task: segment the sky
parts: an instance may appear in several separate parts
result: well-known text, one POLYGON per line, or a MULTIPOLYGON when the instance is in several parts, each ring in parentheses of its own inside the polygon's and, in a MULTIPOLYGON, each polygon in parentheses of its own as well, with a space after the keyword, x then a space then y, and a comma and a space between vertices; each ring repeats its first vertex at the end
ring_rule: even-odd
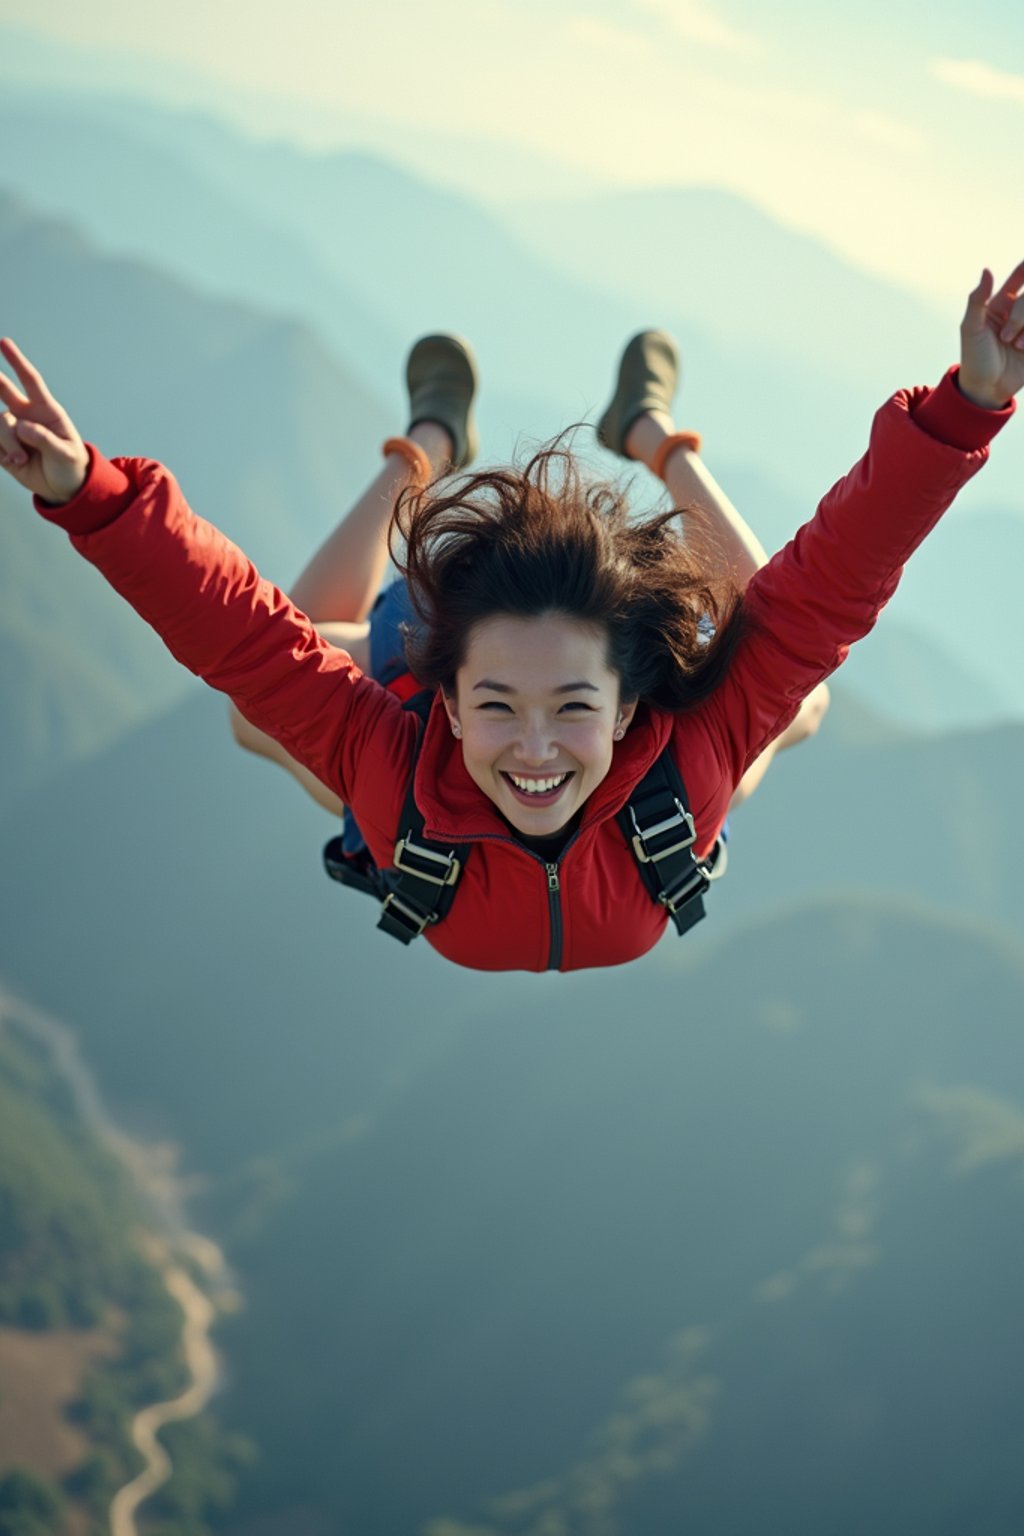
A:
POLYGON ((1012 0, 859 1, 850 13, 801 0, 563 0, 292 0, 175 0, 173 7, 123 0, 34 0, 30 10, 0 0, 0 19, 65 52, 49 83, 123 89, 214 110, 253 132, 290 138, 320 148, 359 143, 402 159, 415 170, 489 199, 616 186, 711 184, 740 194, 791 227, 815 235, 855 264, 940 303, 960 302, 986 263, 1000 276, 1024 256, 1019 147, 1024 140, 1024 8, 1012 0))

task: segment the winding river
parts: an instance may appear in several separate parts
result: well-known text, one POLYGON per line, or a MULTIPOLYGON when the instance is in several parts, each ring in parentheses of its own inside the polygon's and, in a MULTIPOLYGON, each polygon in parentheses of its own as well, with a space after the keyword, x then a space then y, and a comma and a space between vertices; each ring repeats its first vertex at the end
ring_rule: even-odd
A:
POLYGON ((217 1384, 217 1360, 208 1335, 217 1313, 214 1305, 183 1267, 172 1262, 163 1267, 162 1274, 167 1290, 182 1308, 184 1319, 182 1340, 187 1369, 192 1379, 185 1391, 174 1399, 145 1407, 136 1414, 132 1424, 132 1440, 146 1462, 144 1470, 115 1494, 110 1511, 110 1536, 137 1536, 135 1515, 139 1506, 171 1476, 171 1459, 157 1438, 158 1432, 167 1423, 192 1417, 200 1412, 209 1400, 217 1384))
POLYGON ((147 1257, 160 1270, 166 1289, 183 1310, 182 1347, 190 1383, 177 1398, 145 1406, 134 1415, 130 1437, 145 1461, 144 1470, 115 1493, 110 1510, 110 1536, 137 1536, 136 1514, 141 1504, 172 1475, 171 1460, 158 1438, 158 1431, 168 1423, 193 1417, 203 1410, 215 1390, 218 1378, 217 1358, 209 1336, 219 1308, 183 1264, 187 1258, 224 1306, 238 1304, 224 1257, 213 1241, 185 1227, 181 1192, 166 1150, 148 1148, 124 1135, 111 1121, 99 1096, 94 1079, 81 1058, 73 1032, 42 1011, 0 990, 0 1027, 10 1025, 47 1046, 52 1063, 71 1087, 77 1109, 86 1123, 126 1167, 155 1216, 161 1235, 148 1234, 144 1244, 147 1257))

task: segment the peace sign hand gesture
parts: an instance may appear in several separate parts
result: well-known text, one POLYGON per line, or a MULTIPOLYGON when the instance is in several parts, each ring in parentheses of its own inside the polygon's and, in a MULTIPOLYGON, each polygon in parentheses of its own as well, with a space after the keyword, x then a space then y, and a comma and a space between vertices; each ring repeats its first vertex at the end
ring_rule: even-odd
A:
POLYGON ((70 500, 84 484, 89 468, 88 451, 69 417, 50 392, 41 375, 12 341, 7 338, 0 340, 0 351, 13 368, 21 384, 22 390, 0 372, 0 400, 6 408, 0 416, 0 466, 29 491, 47 501, 58 504, 70 500))
POLYGON ((969 297, 961 328, 960 390, 975 403, 991 408, 1003 407, 1024 385, 1024 265, 1023 261, 1013 271, 998 292, 994 292, 994 278, 988 268, 984 270, 978 286, 969 297))

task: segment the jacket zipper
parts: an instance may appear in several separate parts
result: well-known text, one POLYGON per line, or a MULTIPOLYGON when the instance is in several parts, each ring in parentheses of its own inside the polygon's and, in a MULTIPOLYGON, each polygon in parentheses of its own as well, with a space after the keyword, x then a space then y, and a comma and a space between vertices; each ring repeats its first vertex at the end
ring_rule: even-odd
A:
MULTIPOLYGON (((547 886, 548 908, 551 936, 547 970, 560 970, 563 956, 564 943, 559 862, 547 862, 538 854, 513 838, 486 833, 473 840, 482 842, 487 841, 506 843, 518 849, 543 867, 547 886)), ((566 853, 579 836, 578 828, 562 850, 559 859, 563 859, 566 853)))
POLYGON ((559 970, 561 963, 563 948, 563 935, 559 872, 557 863, 545 863, 551 933, 551 941, 548 964, 548 970, 559 970))

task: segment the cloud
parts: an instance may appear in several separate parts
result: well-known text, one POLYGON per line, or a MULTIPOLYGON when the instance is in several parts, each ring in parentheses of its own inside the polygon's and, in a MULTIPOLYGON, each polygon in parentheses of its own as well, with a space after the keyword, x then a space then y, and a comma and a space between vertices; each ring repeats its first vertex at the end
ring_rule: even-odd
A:
POLYGON ((489 1515, 497 1524, 467 1525, 452 1516, 432 1521, 424 1527, 423 1536, 509 1536, 513 1526, 517 1536, 568 1536, 569 1532, 613 1533, 619 1531, 618 1508, 625 1495, 645 1479, 657 1477, 674 1470, 711 1428, 712 1414, 721 1396, 721 1382, 706 1369, 705 1358, 714 1341, 709 1329, 689 1326, 670 1338, 660 1368, 626 1382, 611 1413, 591 1435, 587 1454, 564 1471, 529 1487, 511 1491, 490 1501, 489 1515))
POLYGON ((967 1084, 944 1088, 926 1084, 917 1089, 914 1099, 933 1115, 939 1127, 953 1143, 955 1148, 954 1170, 959 1174, 969 1174, 982 1167, 1005 1162, 1024 1163, 1024 1107, 983 1088, 967 1084))
POLYGON ((739 30, 723 19, 701 0, 634 0, 635 7, 660 21, 685 40, 732 52, 748 53, 757 50, 758 44, 753 35, 739 30))
POLYGON ((966 93, 991 99, 1013 100, 1024 105, 1024 75, 1012 74, 977 60, 960 60, 936 57, 929 62, 929 71, 942 82, 966 93))
POLYGON ((852 1278, 877 1264, 881 1251, 871 1239, 878 1217, 877 1197, 881 1174, 876 1165, 866 1161, 852 1164, 845 1170, 839 1203, 833 1214, 832 1228, 823 1241, 809 1248, 793 1267, 768 1276, 754 1288, 755 1299, 766 1304, 777 1304, 789 1298, 806 1277, 817 1276, 831 1293, 837 1293, 847 1288, 852 1278))

